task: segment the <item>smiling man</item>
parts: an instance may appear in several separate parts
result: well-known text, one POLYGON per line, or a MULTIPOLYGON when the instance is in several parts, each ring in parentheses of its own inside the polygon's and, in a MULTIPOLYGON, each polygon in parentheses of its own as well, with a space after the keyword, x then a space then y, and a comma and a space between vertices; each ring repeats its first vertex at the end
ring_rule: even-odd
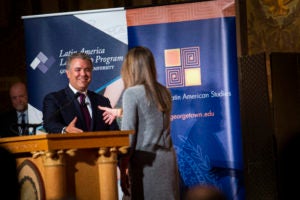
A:
POLYGON ((102 116, 103 112, 97 108, 99 105, 111 107, 111 104, 108 98, 89 90, 88 87, 92 80, 92 76, 93 64, 90 56, 84 53, 74 53, 68 57, 66 64, 66 73, 69 83, 67 87, 58 91, 49 93, 44 97, 43 104, 43 121, 46 132, 51 133, 78 133, 86 131, 116 130, 119 130, 119 126, 115 120, 111 125, 105 123, 102 116))

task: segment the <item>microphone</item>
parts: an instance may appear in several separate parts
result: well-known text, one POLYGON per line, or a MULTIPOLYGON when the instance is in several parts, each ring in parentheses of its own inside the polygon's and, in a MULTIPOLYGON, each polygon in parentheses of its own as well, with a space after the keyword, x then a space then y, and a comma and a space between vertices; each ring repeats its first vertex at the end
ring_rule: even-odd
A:
POLYGON ((80 104, 83 106, 88 106, 89 104, 89 102, 84 102, 80 104))
POLYGON ((12 123, 11 125, 10 123, 9 129, 14 135, 18 136, 22 135, 19 131, 15 131, 20 129, 18 128, 21 128, 21 130, 26 130, 28 131, 24 133, 26 134, 22 134, 24 135, 35 135, 36 133, 37 126, 38 127, 42 125, 42 123, 36 124, 24 123, 26 124, 22 123, 21 124, 19 123, 12 123), (29 131, 30 128, 32 128, 32 131, 29 131), (31 133, 33 134, 28 134, 31 133))
POLYGON ((26 129, 30 130, 28 129, 32 128, 32 135, 35 135, 36 133, 37 128, 43 125, 41 124, 43 123, 34 124, 29 123, 25 124, 26 129))
MULTIPOLYGON (((86 98, 86 97, 85 95, 84 102, 81 102, 81 98, 80 101, 80 105, 85 107, 86 106, 90 105, 89 104, 89 103, 86 98)), ((81 96, 83 94, 78 92, 75 94, 79 95, 77 97, 81 96)))

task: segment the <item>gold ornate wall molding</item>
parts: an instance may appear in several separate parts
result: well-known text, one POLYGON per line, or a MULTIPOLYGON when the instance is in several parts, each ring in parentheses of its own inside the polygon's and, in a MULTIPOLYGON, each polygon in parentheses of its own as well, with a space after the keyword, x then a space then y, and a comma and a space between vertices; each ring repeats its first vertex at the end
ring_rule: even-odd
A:
POLYGON ((247 28, 248 50, 248 54, 254 54, 264 52, 270 53, 271 52, 300 52, 300 37, 299 33, 300 25, 300 5, 299 0, 247 0, 247 28))

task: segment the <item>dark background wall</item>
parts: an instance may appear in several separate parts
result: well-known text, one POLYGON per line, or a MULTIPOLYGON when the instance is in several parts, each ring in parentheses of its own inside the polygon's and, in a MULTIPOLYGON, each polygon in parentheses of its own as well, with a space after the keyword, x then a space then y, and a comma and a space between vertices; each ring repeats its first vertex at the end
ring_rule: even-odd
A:
POLYGON ((239 59, 240 75, 242 127, 244 146, 245 172, 247 199, 261 199, 265 200, 270 199, 278 199, 283 200, 290 199, 294 199, 293 195, 297 195, 298 188, 292 183, 299 180, 299 168, 296 155, 300 148, 300 144, 299 140, 300 134, 300 84, 300 61, 299 57, 300 47, 300 36, 299 32, 300 20, 300 0, 240 0, 238 4, 238 11, 240 44, 239 59))

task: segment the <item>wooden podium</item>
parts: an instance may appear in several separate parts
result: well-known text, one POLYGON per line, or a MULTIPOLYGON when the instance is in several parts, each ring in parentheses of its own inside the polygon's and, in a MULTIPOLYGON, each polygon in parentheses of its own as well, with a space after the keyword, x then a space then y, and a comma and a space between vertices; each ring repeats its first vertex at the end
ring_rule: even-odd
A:
POLYGON ((0 139, 0 145, 11 151, 15 156, 17 161, 19 181, 21 186, 21 199, 56 200, 118 200, 117 159, 118 155, 126 153, 129 143, 129 134, 133 134, 135 131, 101 131, 99 132, 87 132, 75 134, 49 134, 3 138, 0 139))

